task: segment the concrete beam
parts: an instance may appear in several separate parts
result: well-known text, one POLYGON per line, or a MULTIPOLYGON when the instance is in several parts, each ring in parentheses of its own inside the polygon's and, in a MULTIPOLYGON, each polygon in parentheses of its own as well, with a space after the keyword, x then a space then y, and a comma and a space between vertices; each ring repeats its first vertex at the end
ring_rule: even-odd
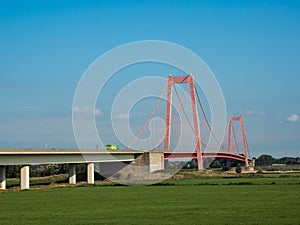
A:
POLYGON ((0 166, 0 189, 5 190, 6 188, 6 167, 4 166, 0 166))
POLYGON ((74 164, 69 164, 69 184, 76 184, 76 165, 74 164))
POLYGON ((27 164, 26 166, 22 166, 21 168, 20 175, 21 182, 20 180, 20 186, 22 190, 25 189, 29 189, 30 181, 29 174, 30 168, 27 164))
POLYGON ((113 162, 117 161, 126 162, 132 162, 136 157, 136 155, 140 155, 144 152, 138 151, 130 151, 122 150, 107 152, 106 150, 90 151, 81 151, 77 150, 59 149, 55 150, 47 149, 0 149, 0 165, 21 165, 44 164, 72 164, 92 162, 113 162))
POLYGON ((88 184, 94 184, 94 163, 88 163, 87 168, 87 180, 88 184))

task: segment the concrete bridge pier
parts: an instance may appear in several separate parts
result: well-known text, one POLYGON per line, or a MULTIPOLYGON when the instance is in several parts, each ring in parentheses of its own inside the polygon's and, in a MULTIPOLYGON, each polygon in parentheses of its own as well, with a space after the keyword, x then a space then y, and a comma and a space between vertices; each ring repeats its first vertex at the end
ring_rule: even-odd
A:
POLYGON ((5 190, 6 188, 6 167, 4 166, 0 166, 0 189, 5 190))
POLYGON ((27 165, 25 165, 21 167, 20 174, 20 186, 21 190, 25 189, 29 189, 30 181, 29 175, 30 167, 27 165))
POLYGON ((76 164, 69 164, 69 184, 76 184, 76 164))
POLYGON ((167 169, 168 168, 169 160, 167 159, 165 160, 164 161, 164 169, 167 169))
POLYGON ((155 151, 151 151, 150 153, 149 151, 149 171, 150 173, 161 170, 164 170, 165 167, 164 152, 155 151))
POLYGON ((248 168, 246 169, 249 171, 253 172, 255 168, 255 158, 253 158, 249 164, 248 168))
POLYGON ((87 168, 87 180, 88 184, 94 184, 94 163, 88 163, 87 168))

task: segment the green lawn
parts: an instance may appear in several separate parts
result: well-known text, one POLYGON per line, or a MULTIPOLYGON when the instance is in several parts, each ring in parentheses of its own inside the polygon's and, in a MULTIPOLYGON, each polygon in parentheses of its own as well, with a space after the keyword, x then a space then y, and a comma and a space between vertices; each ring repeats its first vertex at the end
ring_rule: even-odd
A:
POLYGON ((299 177, 288 177, 286 178, 251 178, 204 178, 200 179, 172 180, 164 182, 163 185, 149 186, 95 186, 60 188, 14 192, 6 192, 0 193, 1 207, 0 224, 190 224, 300 224, 300 182, 299 177))

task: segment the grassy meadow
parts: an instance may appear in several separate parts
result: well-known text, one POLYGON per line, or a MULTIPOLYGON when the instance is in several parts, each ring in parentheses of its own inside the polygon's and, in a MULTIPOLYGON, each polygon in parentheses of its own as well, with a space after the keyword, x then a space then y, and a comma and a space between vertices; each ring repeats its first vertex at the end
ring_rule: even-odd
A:
POLYGON ((268 175, 253 177, 244 176, 214 177, 193 177, 189 179, 180 179, 168 180, 152 186, 123 186, 110 184, 104 185, 84 185, 80 187, 61 187, 46 189, 19 191, 8 191, 0 193, 1 207, 0 224, 190 224, 300 224, 300 179, 299 174, 290 175, 268 175))

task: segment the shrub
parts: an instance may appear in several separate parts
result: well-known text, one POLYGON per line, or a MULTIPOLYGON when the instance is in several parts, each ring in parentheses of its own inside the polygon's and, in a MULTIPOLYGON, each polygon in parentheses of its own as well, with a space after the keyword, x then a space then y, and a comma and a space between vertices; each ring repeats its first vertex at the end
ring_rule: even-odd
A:
POLYGON ((242 172, 242 168, 240 164, 237 164, 236 170, 235 168, 236 173, 241 173, 242 172))

